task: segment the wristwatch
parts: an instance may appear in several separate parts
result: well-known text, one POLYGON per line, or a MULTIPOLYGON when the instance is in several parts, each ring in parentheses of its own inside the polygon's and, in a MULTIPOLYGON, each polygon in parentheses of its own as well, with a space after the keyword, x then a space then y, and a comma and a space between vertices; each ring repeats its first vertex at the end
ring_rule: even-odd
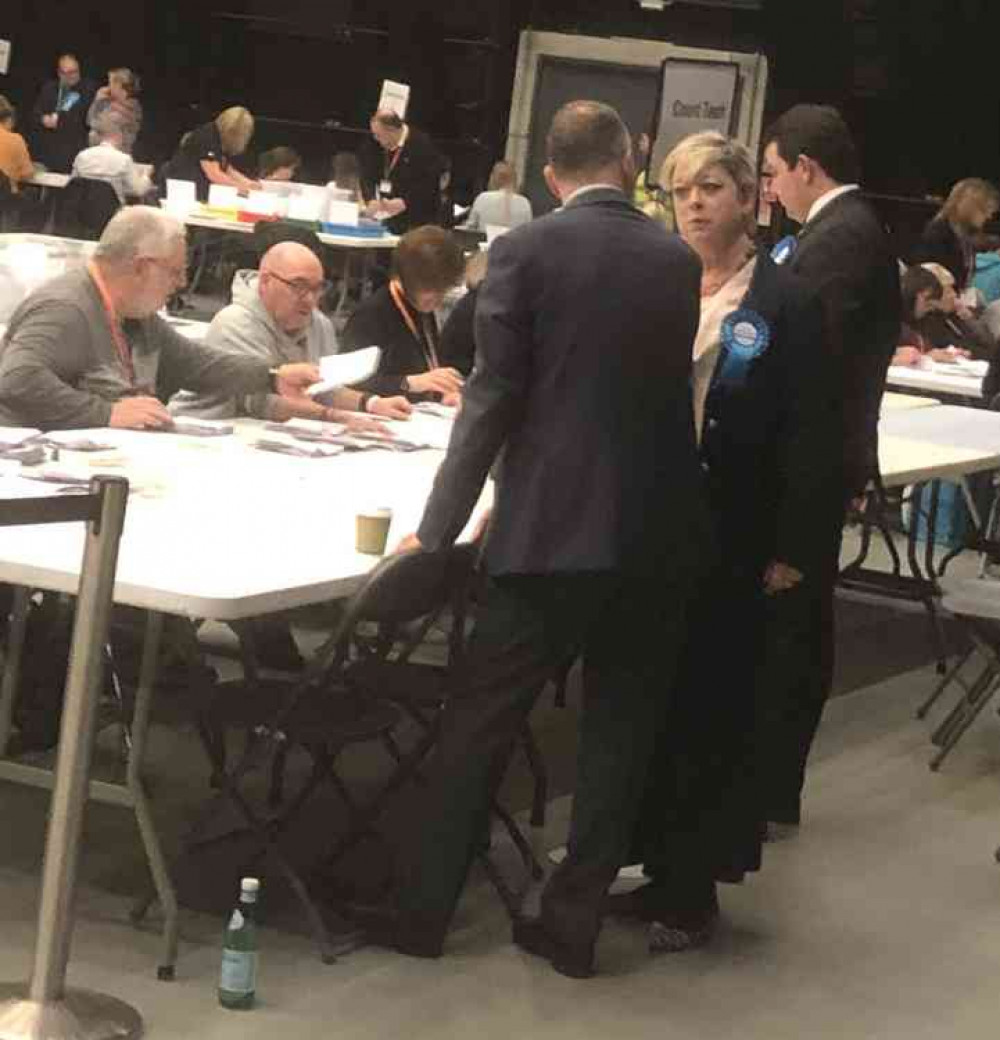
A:
POLYGON ((279 367, 273 367, 268 370, 269 389, 271 393, 277 394, 279 391, 279 367))

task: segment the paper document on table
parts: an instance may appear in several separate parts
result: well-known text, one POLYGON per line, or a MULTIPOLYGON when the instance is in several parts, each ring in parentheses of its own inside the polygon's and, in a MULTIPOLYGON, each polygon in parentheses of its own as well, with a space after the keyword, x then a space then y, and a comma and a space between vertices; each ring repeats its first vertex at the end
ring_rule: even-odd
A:
POLYGON ((255 448, 265 451, 288 455, 301 458, 327 458, 344 452, 343 446, 337 444, 319 443, 307 444, 275 437, 276 438, 260 438, 253 443, 255 448))
POLYGON ((31 439, 40 436, 41 430, 34 428, 20 428, 12 427, 6 428, 0 427, 0 447, 9 447, 18 446, 31 439))
POLYGON ((314 397, 327 393, 340 387, 353 385, 370 377, 377 371, 381 357, 381 348, 374 346, 343 354, 329 355, 320 359, 321 381, 308 388, 307 393, 314 397))
POLYGON ((215 420, 206 420, 183 416, 178 416, 173 418, 173 427, 164 428, 163 432, 171 432, 177 434, 200 437, 215 437, 232 435, 236 427, 230 422, 215 420))

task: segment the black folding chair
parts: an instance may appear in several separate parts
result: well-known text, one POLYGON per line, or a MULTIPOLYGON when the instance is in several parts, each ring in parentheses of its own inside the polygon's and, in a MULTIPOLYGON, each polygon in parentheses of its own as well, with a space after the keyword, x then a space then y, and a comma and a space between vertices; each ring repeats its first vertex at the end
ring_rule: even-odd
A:
MULTIPOLYGON (((189 853, 249 831, 258 840, 254 860, 267 856, 290 885, 306 915, 326 963, 334 961, 335 942, 303 878, 281 847, 281 839, 319 788, 328 783, 337 791, 348 811, 347 834, 323 860, 327 869, 365 838, 377 836, 376 825, 398 791, 409 782, 419 780, 420 769, 437 738, 436 718, 454 680, 454 667, 460 659, 466 596, 475 571, 476 547, 464 546, 440 552, 408 554, 383 560, 349 604, 337 628, 297 682, 258 676, 220 685, 197 721, 221 797, 236 806, 247 826, 211 837, 204 837, 214 812, 207 812, 185 843, 189 853), (338 773, 339 758, 346 747, 375 742, 384 748, 394 764, 390 776, 373 799, 362 805, 338 773), (449 608, 454 616, 448 664, 437 668, 410 660, 434 623, 449 608), (290 748, 302 748, 312 761, 308 776, 287 800, 284 788, 285 761, 290 748), (271 783, 266 807, 258 808, 244 789, 249 773, 271 762, 271 783), (242 730, 247 744, 237 764, 229 768, 226 740, 228 730, 242 730), (399 738, 407 717, 417 724, 418 738, 404 751, 399 738), (378 687, 370 682, 377 661, 382 663, 378 687)), ((512 914, 518 902, 485 854, 483 864, 512 914)), ((153 898, 149 894, 136 908, 135 916, 140 919, 153 898)), ((504 823, 519 835, 513 820, 505 814, 504 823)), ((530 849, 522 838, 518 847, 530 857, 530 849)))
POLYGON ((107 224, 120 208, 121 204, 117 194, 109 183, 98 179, 73 177, 66 185, 59 197, 56 209, 55 231, 59 236, 92 240, 99 239, 107 224))

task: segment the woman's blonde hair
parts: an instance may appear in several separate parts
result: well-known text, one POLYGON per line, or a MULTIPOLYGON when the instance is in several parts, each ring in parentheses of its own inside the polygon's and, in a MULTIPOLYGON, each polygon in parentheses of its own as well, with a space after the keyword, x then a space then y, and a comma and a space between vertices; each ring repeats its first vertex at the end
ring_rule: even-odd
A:
POLYGON ((215 120, 215 124, 219 132, 225 154, 229 156, 236 156, 242 154, 246 149, 254 133, 254 119, 252 115, 246 108, 237 106, 228 108, 220 113, 215 120))
POLYGON ((129 98, 135 98, 141 93, 141 82, 139 77, 130 69, 126 67, 118 67, 120 68, 111 69, 108 74, 108 79, 117 83, 129 98))
POLYGON ((937 216, 961 227, 973 228, 968 219, 969 205, 974 205, 984 210, 991 209, 995 212, 1000 204, 1000 193, 994 184, 980 178, 966 178, 956 183, 952 188, 946 201, 937 216))
POLYGON ((512 164, 500 160, 493 166, 487 186, 489 191, 506 190, 513 192, 517 192, 517 182, 516 171, 512 164))
POLYGON ((743 144, 715 131, 706 131, 688 136, 677 144, 664 161, 660 175, 660 185, 669 193, 676 175, 680 170, 694 178, 712 166, 720 166, 734 181, 743 200, 754 199, 757 188, 757 175, 750 152, 743 144))
POLYGON ((943 289, 955 286, 956 280, 952 272, 942 265, 938 263, 929 262, 920 265, 923 269, 927 271, 935 277, 943 289))

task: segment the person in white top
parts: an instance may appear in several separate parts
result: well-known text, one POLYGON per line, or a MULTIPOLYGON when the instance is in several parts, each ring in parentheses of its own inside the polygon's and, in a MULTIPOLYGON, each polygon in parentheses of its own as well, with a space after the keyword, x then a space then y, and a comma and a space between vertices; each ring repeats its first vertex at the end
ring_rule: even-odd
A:
POLYGON ((100 142, 77 153, 72 169, 72 177, 77 178, 105 181, 113 187, 120 201, 124 204, 127 197, 141 198, 150 192, 152 186, 149 176, 137 168, 131 156, 123 150, 123 137, 118 129, 105 128, 94 132, 100 142))
POLYGON ((517 193, 516 171, 510 163, 499 162, 494 165, 488 184, 488 190, 480 194, 475 200, 470 213, 463 227, 468 230, 484 231, 491 226, 513 228, 532 221, 533 213, 530 201, 524 196, 517 193))

